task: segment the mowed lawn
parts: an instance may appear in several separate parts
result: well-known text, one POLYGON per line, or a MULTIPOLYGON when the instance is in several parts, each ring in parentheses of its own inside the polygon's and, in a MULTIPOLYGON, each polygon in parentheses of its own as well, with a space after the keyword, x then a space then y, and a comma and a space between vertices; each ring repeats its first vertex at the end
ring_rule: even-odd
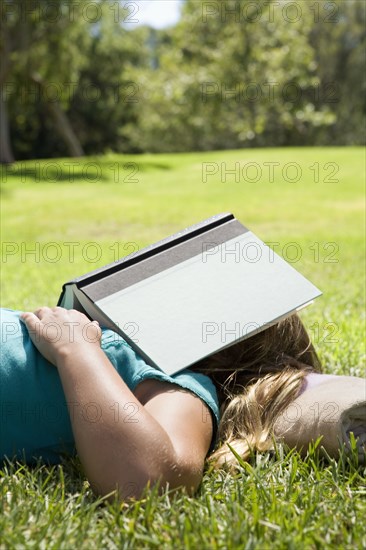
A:
MULTIPOLYGON (((25 310, 56 305, 63 282, 117 259, 219 212, 231 212, 324 292, 323 296, 303 312, 302 316, 323 362, 325 372, 363 376, 365 372, 365 297, 364 293, 365 221, 365 154, 363 148, 286 148, 181 154, 129 156, 111 155, 81 159, 58 159, 18 163, 1 171, 1 306, 25 310)), ((280 447, 275 456, 256 456, 234 477, 208 471, 196 497, 191 498, 182 493, 158 495, 153 489, 136 503, 108 504, 93 496, 76 460, 64 462, 63 466, 30 468, 17 464, 8 464, 0 471, 2 491, 0 525, 0 550, 11 548, 232 548, 362 548, 366 547, 365 511, 365 471, 354 458, 321 462, 313 448, 305 460, 280 447)))

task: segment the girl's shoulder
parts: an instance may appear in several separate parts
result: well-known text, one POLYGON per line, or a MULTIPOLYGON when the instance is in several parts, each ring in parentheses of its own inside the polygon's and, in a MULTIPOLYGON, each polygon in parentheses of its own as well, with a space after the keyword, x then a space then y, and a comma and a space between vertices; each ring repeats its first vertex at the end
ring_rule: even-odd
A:
MULTIPOLYGON (((187 390, 191 392, 201 399, 207 406, 211 413, 215 432, 219 423, 219 405, 217 393, 215 386, 209 377, 201 373, 188 369, 183 370, 173 375, 169 375, 162 371, 148 364, 122 337, 110 330, 102 329, 102 348, 120 375, 131 390, 135 393, 138 386, 141 393, 142 383, 147 380, 153 380, 163 383, 178 386, 183 390, 187 390)), ((145 384, 145 388, 149 387, 145 384)))

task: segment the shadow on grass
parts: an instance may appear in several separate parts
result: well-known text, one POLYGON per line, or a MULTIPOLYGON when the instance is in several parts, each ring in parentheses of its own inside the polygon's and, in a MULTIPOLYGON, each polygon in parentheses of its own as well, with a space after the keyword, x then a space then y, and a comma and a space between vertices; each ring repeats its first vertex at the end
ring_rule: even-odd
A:
POLYGON ((88 157, 81 159, 62 159, 20 162, 9 165, 0 166, 0 183, 14 182, 19 183, 53 183, 57 184, 68 183, 117 183, 121 181, 128 183, 138 183, 138 173, 154 171, 165 171, 173 169, 175 165, 158 161, 149 161, 136 157, 132 160, 119 157, 113 158, 88 157))

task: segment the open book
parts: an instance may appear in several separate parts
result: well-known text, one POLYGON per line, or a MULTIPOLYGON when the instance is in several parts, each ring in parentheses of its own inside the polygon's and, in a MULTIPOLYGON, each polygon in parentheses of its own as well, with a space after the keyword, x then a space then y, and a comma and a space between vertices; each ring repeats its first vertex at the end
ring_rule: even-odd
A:
POLYGON ((69 309, 73 308, 82 311, 90 318, 120 334, 147 363, 169 374, 173 374, 222 349, 249 337, 306 306, 322 293, 317 288, 274 252, 230 213, 216 215, 120 260, 64 284, 58 305, 69 309))

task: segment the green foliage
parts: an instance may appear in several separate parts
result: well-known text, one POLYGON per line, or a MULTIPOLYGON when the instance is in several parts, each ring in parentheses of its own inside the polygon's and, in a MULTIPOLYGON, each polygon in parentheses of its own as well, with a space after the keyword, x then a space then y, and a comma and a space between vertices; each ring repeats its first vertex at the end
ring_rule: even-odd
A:
POLYGON ((123 132, 123 127, 128 124, 136 125, 136 117, 133 110, 137 97, 139 86, 137 82, 131 81, 127 74, 128 68, 143 63, 144 58, 148 56, 146 44, 148 33, 148 29, 137 29, 132 33, 123 28, 111 9, 109 0, 104 0, 102 8, 102 17, 99 26, 91 36, 90 45, 86 53, 89 63, 82 71, 73 97, 69 115, 73 124, 78 130, 78 135, 83 144, 86 153, 97 154, 109 151, 130 152, 137 152, 141 150, 138 144, 132 147, 123 132))
POLYGON ((44 7, 43 11, 28 11, 22 23, 17 16, 4 18, 8 35, 14 36, 9 101, 12 142, 18 158, 41 158, 68 154, 67 148, 53 133, 54 123, 47 118, 44 98, 36 97, 29 80, 29 73, 53 85, 51 92, 56 93, 84 150, 89 154, 109 152, 164 152, 223 149, 264 146, 331 144, 363 144, 365 137, 365 36, 366 4, 357 0, 279 1, 222 0, 215 2, 188 0, 184 2, 181 19, 175 27, 162 31, 142 27, 132 30, 125 22, 128 5, 121 5, 119 10, 107 0, 93 2, 70 0, 60 1, 60 16, 55 23, 50 16, 56 3, 37 0, 32 5, 44 7), (76 16, 70 19, 70 9, 76 16))
POLYGON ((321 95, 320 100, 327 98, 336 117, 336 121, 328 134, 320 131, 318 136, 314 131, 314 138, 319 144, 323 139, 331 140, 334 144, 351 143, 365 143, 366 89, 365 64, 366 36, 366 4, 357 0, 337 0, 331 3, 338 9, 339 19, 336 24, 326 24, 319 22, 313 26, 310 37, 315 52, 318 67, 317 72, 320 84, 321 95))
POLYGON ((334 118, 326 105, 316 109, 310 98, 312 89, 317 85, 315 53, 309 41, 313 15, 306 5, 301 17, 290 25, 278 10, 272 11, 269 2, 257 2, 259 10, 250 15, 250 10, 243 11, 253 3, 224 2, 225 10, 213 9, 214 15, 204 15, 207 11, 207 1, 186 2, 181 21, 161 39, 161 48, 159 52, 159 68, 148 76, 143 69, 130 72, 137 82, 143 81, 139 104, 139 124, 124 129, 135 142, 144 144, 144 148, 153 152, 164 150, 170 151, 226 149, 238 148, 244 146, 292 144, 303 141, 302 134, 306 134, 308 127, 323 126, 333 122, 334 118), (242 10, 236 9, 240 3, 242 10))
POLYGON ((5 88, 2 92, 8 103, 13 147, 21 158, 31 158, 40 154, 45 157, 66 152, 55 135, 54 124, 48 117, 47 104, 58 102, 64 110, 69 107, 73 91, 77 84, 81 68, 88 63, 87 52, 90 36, 88 27, 82 13, 89 0, 78 1, 64 0, 57 3, 38 0, 30 2, 26 0, 12 2, 6 1, 2 4, 2 15, 5 35, 10 51, 10 67, 6 80, 5 88))

